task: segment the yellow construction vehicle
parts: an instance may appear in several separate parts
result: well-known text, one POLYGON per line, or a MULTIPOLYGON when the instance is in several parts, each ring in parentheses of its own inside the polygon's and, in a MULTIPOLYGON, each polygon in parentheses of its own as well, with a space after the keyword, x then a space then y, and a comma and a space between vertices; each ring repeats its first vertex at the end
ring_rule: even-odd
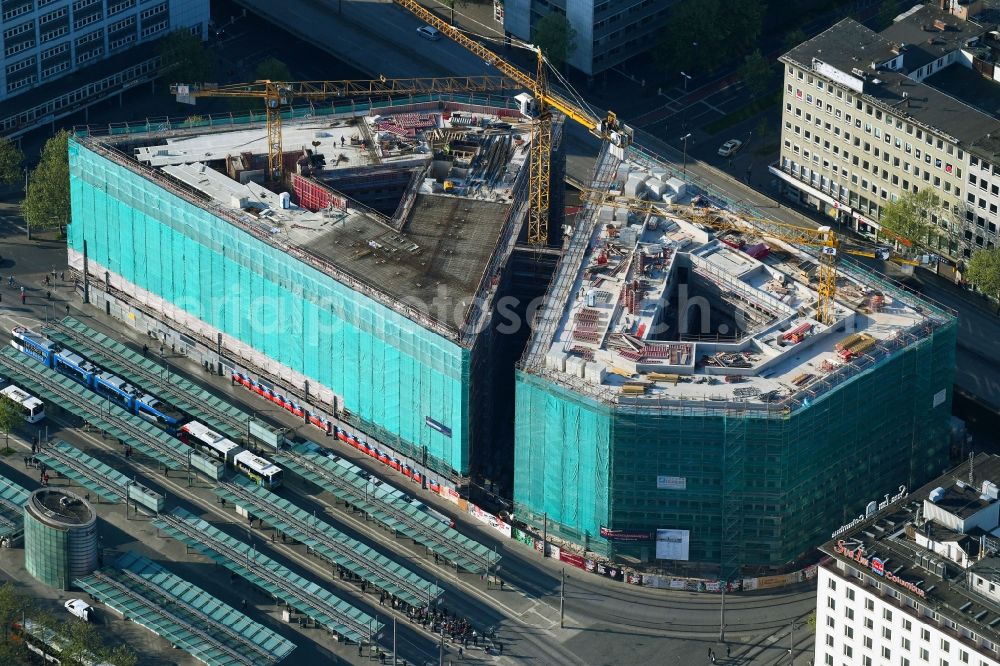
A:
POLYGON ((398 4, 440 32, 496 68, 504 75, 531 92, 537 105, 535 122, 532 127, 532 139, 530 149, 529 184, 528 243, 539 247, 544 244, 548 236, 549 201, 551 173, 551 143, 552 121, 550 108, 555 109, 586 128, 597 137, 623 149, 631 142, 631 130, 620 123, 616 115, 609 111, 604 119, 599 118, 581 106, 553 93, 547 85, 546 62, 541 49, 533 45, 522 45, 536 53, 536 72, 534 77, 507 62, 454 26, 439 18, 415 0, 393 0, 398 4))
POLYGON ((203 84, 199 85, 172 84, 170 90, 180 102, 193 104, 197 98, 212 97, 248 97, 262 99, 264 104, 268 142, 268 172, 270 180, 279 181, 283 179, 281 120, 281 113, 296 99, 325 99, 351 97, 366 98, 433 93, 476 92, 519 89, 520 85, 512 84, 509 77, 481 76, 426 78, 359 80, 278 82, 267 80, 227 85, 203 84))

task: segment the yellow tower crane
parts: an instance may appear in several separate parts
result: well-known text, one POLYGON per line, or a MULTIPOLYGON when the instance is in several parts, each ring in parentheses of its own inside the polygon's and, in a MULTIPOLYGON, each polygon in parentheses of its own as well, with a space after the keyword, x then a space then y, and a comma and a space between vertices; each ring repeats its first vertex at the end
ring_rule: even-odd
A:
POLYGON ((399 5, 494 67, 511 80, 531 92, 535 99, 537 116, 532 126, 529 171, 529 196, 528 243, 536 246, 543 245, 547 239, 551 172, 552 109, 557 110, 588 129, 594 135, 624 149, 631 140, 630 131, 620 123, 616 115, 609 111, 604 119, 595 117, 591 112, 553 93, 547 85, 546 64, 543 53, 536 45, 525 45, 537 55, 536 73, 534 77, 507 62, 451 24, 439 18, 415 0, 393 0, 399 5))
POLYGON ((169 88, 179 101, 193 104, 197 98, 212 97, 232 97, 255 98, 263 100, 265 109, 268 151, 268 174, 271 181, 283 180, 282 147, 282 123, 281 114, 294 99, 322 99, 352 97, 364 98, 433 93, 476 92, 520 88, 507 77, 497 76, 468 76, 459 77, 359 80, 279 82, 267 80, 227 85, 203 84, 198 85, 174 84, 169 88))
POLYGON ((790 243, 819 248, 819 270, 817 292, 817 320, 826 324, 832 323, 834 303, 836 295, 837 261, 840 253, 886 260, 905 265, 918 265, 918 262, 893 253, 890 248, 883 246, 865 246, 852 242, 844 243, 829 226, 810 228, 758 217, 742 216, 721 209, 699 208, 694 206, 670 204, 614 194, 593 189, 583 189, 581 193, 581 200, 600 206, 609 206, 626 209, 639 215, 675 216, 720 231, 754 231, 766 237, 770 237, 790 243))

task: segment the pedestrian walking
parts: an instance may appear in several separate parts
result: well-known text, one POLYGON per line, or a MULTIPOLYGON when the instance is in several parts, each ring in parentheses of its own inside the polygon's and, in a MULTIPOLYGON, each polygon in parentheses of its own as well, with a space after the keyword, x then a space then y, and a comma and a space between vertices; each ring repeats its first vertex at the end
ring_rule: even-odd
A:
POLYGON ((142 350, 144 358, 145 357, 147 356, 148 352, 148 345, 144 344, 142 350))
POLYGON ((65 273, 64 271, 60 271, 59 277, 60 281, 64 281, 65 277, 65 273))
POLYGON ((247 601, 248 600, 244 599, 242 601, 242 608, 245 612, 247 609, 247 605, 248 607, 247 601))
POLYGON ((726 650, 726 656, 728 659, 731 655, 731 646, 727 645, 726 650))
POLYGON ((463 648, 460 646, 458 649, 458 654, 460 659, 464 658, 463 657, 463 648))
POLYGON ((23 295, 25 292, 25 288, 26 287, 22 286, 20 288, 20 293, 23 295))
POLYGON ((26 304, 26 295, 22 292, 20 295, 21 300, 22 304, 26 304))
POLYGON ((46 298, 47 300, 51 300, 51 291, 47 290, 46 293, 46 298))
POLYGON ((49 277, 47 274, 44 278, 44 283, 47 287, 50 283, 49 277))
POLYGON ((497 641, 497 647, 499 654, 499 656, 502 656, 503 652, 503 646, 502 642, 497 641))
POLYGON ((67 302, 65 306, 66 315, 69 316, 70 312, 70 306, 68 302, 67 302))

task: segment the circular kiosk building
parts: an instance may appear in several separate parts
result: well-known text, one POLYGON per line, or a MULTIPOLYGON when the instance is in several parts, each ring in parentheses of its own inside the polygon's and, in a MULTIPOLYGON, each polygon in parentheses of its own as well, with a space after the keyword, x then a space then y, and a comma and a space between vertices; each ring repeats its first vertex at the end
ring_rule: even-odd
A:
POLYGON ((62 489, 43 488, 32 492, 24 511, 24 532, 25 566, 28 572, 37 579, 55 588, 68 590, 74 578, 92 573, 97 567, 97 539, 96 514, 90 504, 80 496, 62 489))

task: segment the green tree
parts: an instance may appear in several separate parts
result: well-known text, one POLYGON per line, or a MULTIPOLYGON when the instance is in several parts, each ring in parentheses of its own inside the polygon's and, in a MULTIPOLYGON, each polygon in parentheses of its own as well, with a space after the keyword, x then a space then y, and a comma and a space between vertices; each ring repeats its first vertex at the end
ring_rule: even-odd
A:
POLYGON ((935 220, 951 221, 952 213, 948 205, 932 189, 924 188, 915 193, 909 192, 902 194, 898 199, 883 206, 878 221, 880 226, 889 233, 915 243, 929 245, 931 238, 939 234, 935 220))
POLYGON ((899 9, 899 4, 898 0, 883 0, 879 8, 876 20, 880 25, 885 26, 890 25, 897 14, 899 9))
POLYGON ((94 626, 87 622, 77 618, 64 623, 57 630, 65 640, 61 655, 67 660, 81 663, 90 656, 99 654, 103 648, 102 642, 94 626))
POLYGON ((749 52, 754 46, 761 31, 764 3, 741 0, 681 0, 671 8, 670 22, 664 30, 654 53, 655 60, 664 73, 675 78, 681 70, 689 74, 710 72, 726 62, 749 52))
POLYGON ((796 28, 785 35, 783 39, 783 45, 786 50, 791 50, 806 40, 806 34, 800 29, 796 28))
POLYGON ((292 80, 292 75, 286 63, 274 57, 267 57, 259 62, 256 68, 255 72, 257 80, 265 80, 285 82, 292 80))
POLYGON ((747 55, 739 71, 739 76, 753 96, 758 96, 767 90, 772 79, 772 64, 761 54, 759 50, 754 50, 751 54, 747 55))
POLYGON ((3 625, 3 637, 6 642, 9 629, 14 621, 20 621, 22 617, 31 613, 33 606, 31 597, 17 590, 18 589, 9 581, 0 586, 0 621, 3 625))
POLYGON ((209 79, 211 72, 211 65, 209 53, 199 37, 190 33, 187 29, 179 29, 166 36, 160 44, 159 53, 161 59, 160 68, 160 75, 166 78, 168 83, 185 83, 194 84, 203 83, 209 79))
MULTIPOLYGON (((293 77, 286 63, 274 57, 267 57, 259 62, 255 69, 254 76, 255 80, 267 80, 277 82, 286 82, 291 81, 293 77)), ((263 100, 255 97, 235 97, 229 99, 229 106, 231 111, 236 114, 257 113, 264 114, 263 100)))
POLYGON ((137 666, 138 662, 138 656, 132 649, 125 645, 117 645, 110 648, 105 648, 102 652, 101 660, 114 666, 137 666))
POLYGON ((70 204, 68 154, 68 145, 69 133, 64 129, 46 141, 38 166, 30 174, 27 192, 22 205, 22 213, 30 235, 32 230, 60 227, 70 221, 70 204))
POLYGON ((8 446, 10 433, 25 422, 25 418, 21 406, 6 395, 0 395, 0 429, 5 435, 5 447, 9 448, 8 446))
POLYGON ((998 312, 1000 312, 1000 248, 976 250, 971 256, 964 277, 983 293, 990 297, 998 300, 998 312))
POLYGON ((21 167, 24 160, 24 155, 17 145, 8 138, 4 137, 0 137, 0 182, 10 185, 20 181, 22 172, 21 167))
POLYGON ((577 34, 565 16, 557 13, 549 13, 536 22, 532 30, 532 40, 542 51, 547 60, 557 69, 561 68, 569 59, 577 48, 576 40, 577 34))

